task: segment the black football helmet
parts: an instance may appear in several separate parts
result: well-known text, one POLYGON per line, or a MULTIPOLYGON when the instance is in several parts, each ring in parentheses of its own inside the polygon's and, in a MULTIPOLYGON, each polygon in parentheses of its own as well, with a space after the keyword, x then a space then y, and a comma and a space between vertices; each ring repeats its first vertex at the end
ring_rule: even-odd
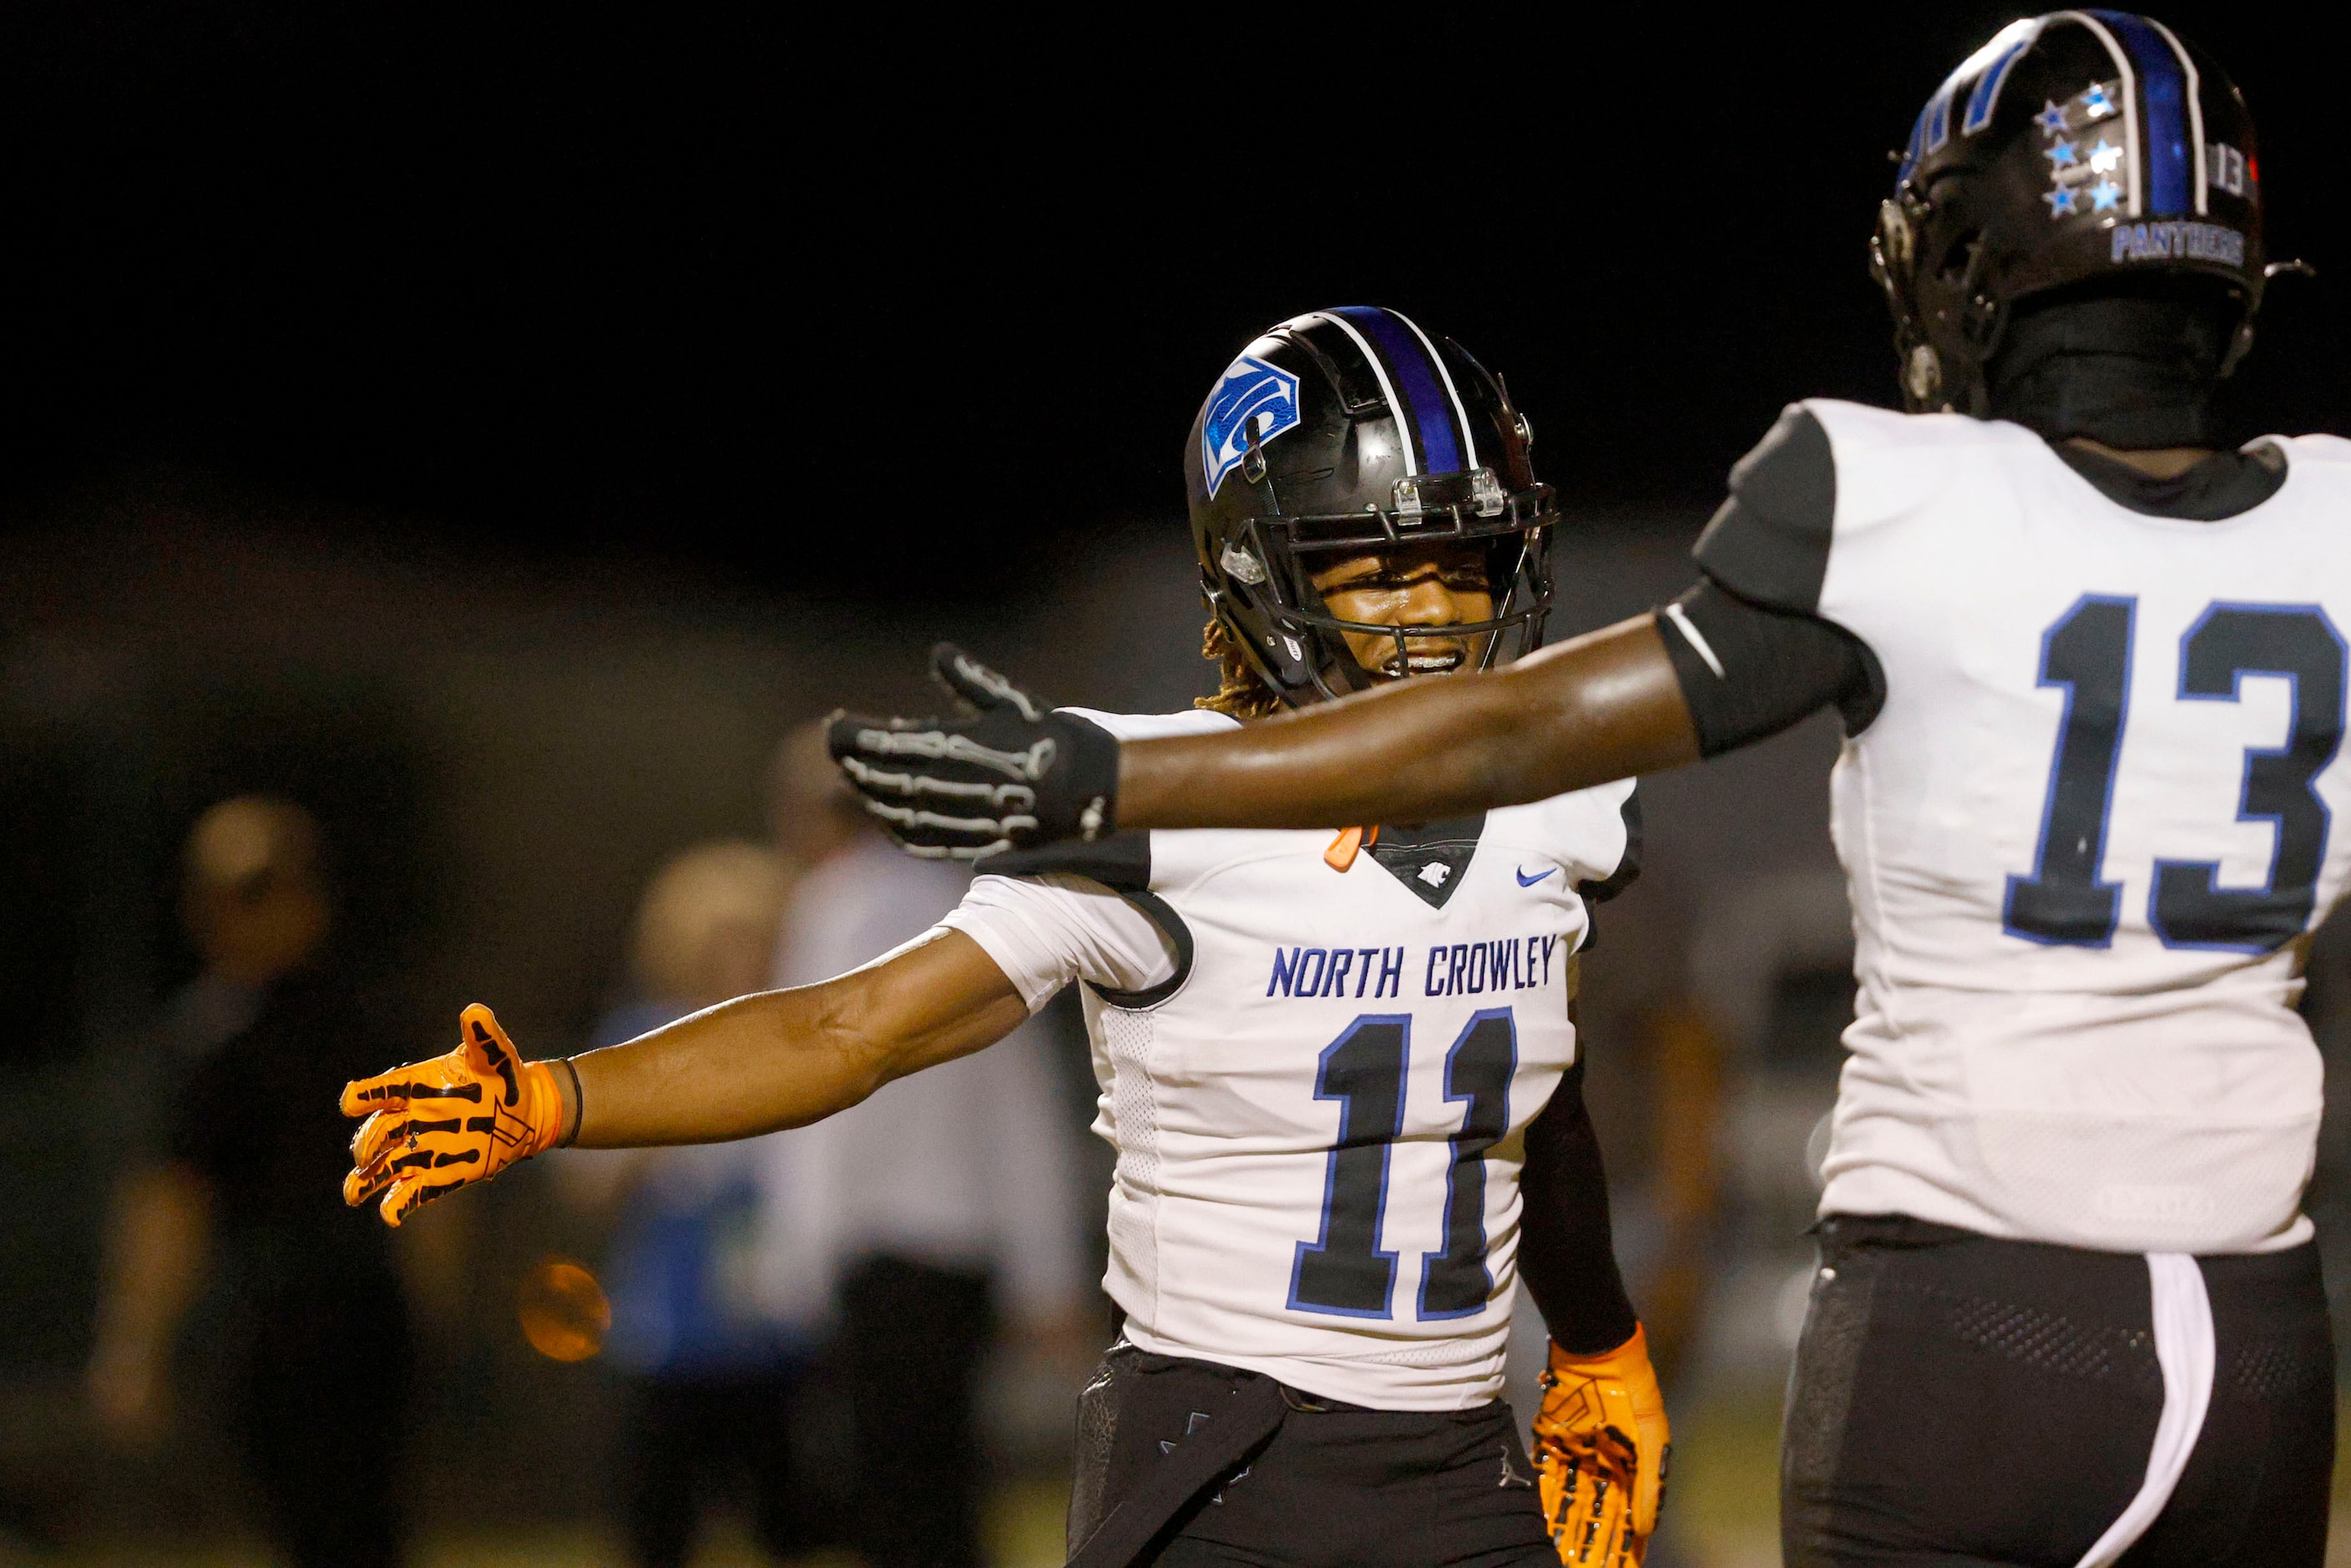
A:
POLYGON ((1374 307, 1347 307, 1297 316, 1250 342, 1217 379, 1192 427, 1186 460, 1190 517, 1206 600, 1266 685, 1291 706, 1365 688, 1374 681, 1346 647, 1347 632, 1391 637, 1405 660, 1414 636, 1484 637, 1483 669, 1537 648, 1552 597, 1548 538, 1558 515, 1552 488, 1535 480, 1528 456, 1531 431, 1499 381, 1450 339, 1430 336, 1400 313, 1374 307), (1488 622, 1438 628, 1388 627, 1341 621, 1329 612, 1310 580, 1315 559, 1458 539, 1483 546, 1496 610, 1488 622))
POLYGON ((2248 349, 2265 280, 2260 174, 2252 123, 2240 93, 2211 57, 2151 18, 2120 11, 2063 11, 2013 22, 1959 66, 1920 112, 1871 244, 1873 270, 1893 309, 1905 400, 1911 411, 1988 412, 1984 372, 2019 299, 2051 289, 2152 276, 2214 278, 2241 312, 2221 371, 2225 376, 2248 349))

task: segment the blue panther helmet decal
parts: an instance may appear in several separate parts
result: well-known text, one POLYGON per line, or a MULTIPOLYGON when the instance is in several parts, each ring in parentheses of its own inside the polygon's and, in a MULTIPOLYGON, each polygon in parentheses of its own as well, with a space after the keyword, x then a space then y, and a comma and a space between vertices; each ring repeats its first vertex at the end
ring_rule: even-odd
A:
POLYGON ((1251 425, 1259 447, 1300 423, 1298 377, 1267 361, 1243 354, 1227 369, 1210 394, 1202 418, 1201 459, 1208 495, 1214 497, 1226 475, 1248 455, 1251 425))

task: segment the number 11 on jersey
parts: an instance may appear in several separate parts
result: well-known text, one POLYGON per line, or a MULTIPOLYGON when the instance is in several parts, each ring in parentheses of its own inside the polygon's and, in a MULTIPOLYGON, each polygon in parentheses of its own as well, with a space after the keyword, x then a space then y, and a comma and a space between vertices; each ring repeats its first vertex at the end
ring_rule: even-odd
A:
MULTIPOLYGON (((1298 1244, 1289 1302, 1290 1310, 1381 1319, 1392 1317, 1398 1254, 1381 1249, 1394 1146, 1404 1128, 1412 1020, 1408 1014, 1359 1016, 1322 1054, 1315 1096, 1342 1104, 1339 1135, 1328 1156, 1319 1237, 1298 1244)), ((1516 1026, 1510 1008, 1475 1013, 1447 1053, 1446 1101, 1464 1104, 1461 1130, 1451 1137, 1442 1249, 1424 1255, 1416 1316, 1423 1321, 1470 1316, 1485 1307, 1494 1288, 1487 1261, 1485 1157, 1509 1129, 1508 1090, 1517 1064, 1516 1026)))

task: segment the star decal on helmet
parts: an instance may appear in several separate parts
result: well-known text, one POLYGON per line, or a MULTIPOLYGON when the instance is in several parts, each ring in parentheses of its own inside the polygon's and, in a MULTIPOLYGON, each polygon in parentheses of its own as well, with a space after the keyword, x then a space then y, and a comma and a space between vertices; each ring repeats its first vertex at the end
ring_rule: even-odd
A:
POLYGON ((2067 128, 2065 110, 2053 100, 2044 100, 2044 108, 2035 118, 2044 134, 2053 136, 2062 134, 2067 128))
POLYGON ((2076 214, 2079 210, 2075 202, 2075 193, 2071 187, 2061 187, 2044 193, 2043 199, 2050 204, 2052 218, 2076 214))
POLYGON ((2062 140, 2044 150, 2043 155, 2052 161, 2053 169, 2063 169, 2075 164, 2078 159, 2076 144, 2071 141, 2062 140))
POLYGON ((2089 191, 2093 204, 2093 211, 2105 211, 2116 206, 2123 193, 2121 188, 2109 178, 2102 180, 2089 191))

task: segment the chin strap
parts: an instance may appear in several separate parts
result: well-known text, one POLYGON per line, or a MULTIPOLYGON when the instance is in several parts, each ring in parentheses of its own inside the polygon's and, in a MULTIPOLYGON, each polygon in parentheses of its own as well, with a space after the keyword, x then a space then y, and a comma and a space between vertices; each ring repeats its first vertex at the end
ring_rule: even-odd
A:
POLYGON ((1351 827, 1341 830, 1324 853, 1323 860, 1332 870, 1343 873, 1350 870, 1361 850, 1371 848, 1377 843, 1380 831, 1377 825, 1367 827, 1351 827))

